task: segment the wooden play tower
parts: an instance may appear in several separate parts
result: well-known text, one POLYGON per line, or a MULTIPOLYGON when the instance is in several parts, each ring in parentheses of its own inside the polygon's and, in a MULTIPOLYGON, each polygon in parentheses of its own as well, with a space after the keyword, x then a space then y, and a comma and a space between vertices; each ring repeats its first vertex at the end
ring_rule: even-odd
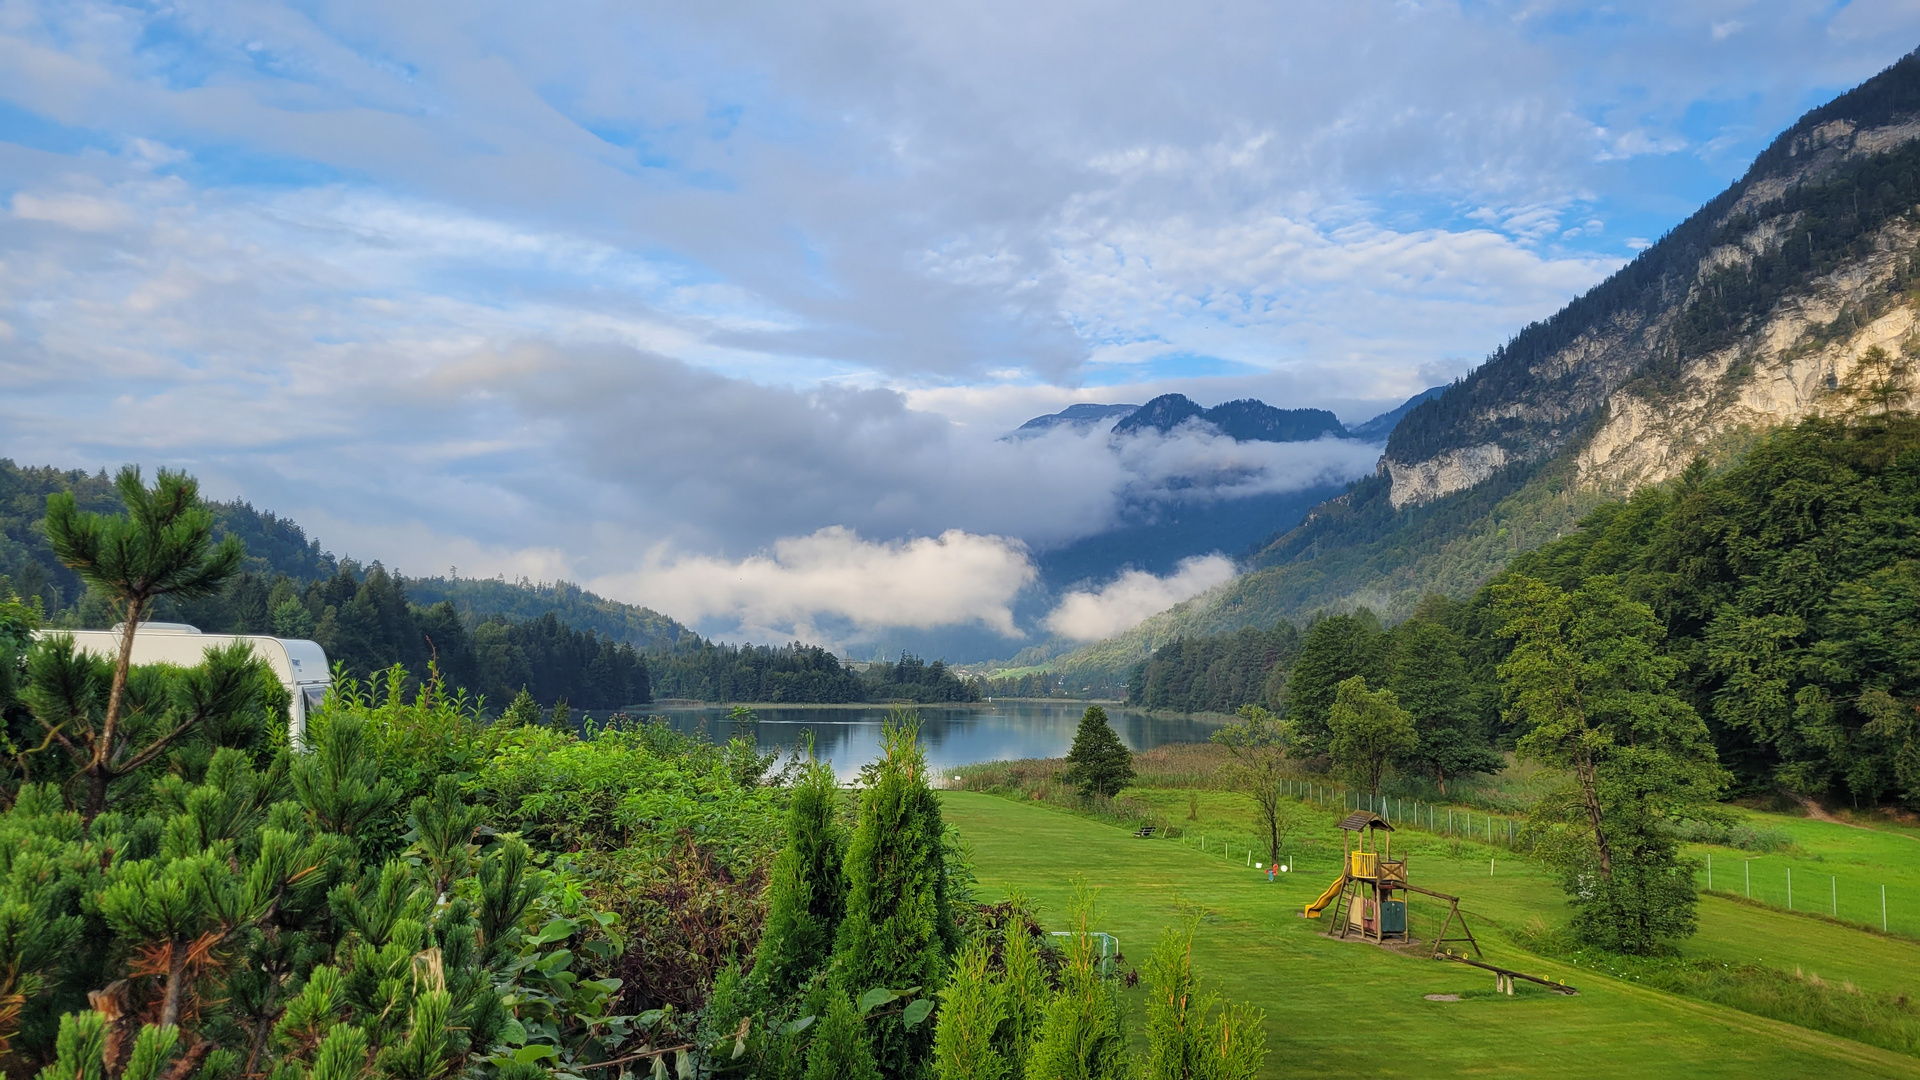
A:
POLYGON ((1351 814, 1338 824, 1343 833, 1342 874, 1319 899, 1308 905, 1303 914, 1315 919, 1331 903, 1334 928, 1328 931, 1344 939, 1355 935, 1376 943, 1409 941, 1406 893, 1418 893, 1448 902, 1448 915, 1433 942, 1433 953, 1437 958, 1448 943, 1468 944, 1478 956, 1481 951, 1458 907, 1460 898, 1409 884, 1406 859, 1394 860, 1391 855, 1392 826, 1384 817, 1364 809, 1351 814), (1456 924, 1463 937, 1447 937, 1456 924))

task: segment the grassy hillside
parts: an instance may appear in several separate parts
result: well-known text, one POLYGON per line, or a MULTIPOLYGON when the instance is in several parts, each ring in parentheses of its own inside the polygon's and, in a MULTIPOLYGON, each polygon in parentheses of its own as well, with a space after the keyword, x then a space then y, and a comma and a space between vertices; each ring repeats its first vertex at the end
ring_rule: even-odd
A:
MULTIPOLYGON (((949 792, 943 807, 972 850, 984 893, 1018 889, 1035 900, 1049 923, 1061 922, 1076 876, 1102 888, 1099 928, 1119 935, 1129 966, 1143 962, 1158 934, 1192 904, 1207 911, 1196 941, 1196 966, 1219 990, 1265 1009, 1270 1048, 1265 1076, 1360 1074, 1389 1070, 1418 1076, 1563 1075, 1640 1077, 1653 1075, 1877 1077, 1920 1076, 1920 1058, 1658 989, 1531 953, 1520 944, 1536 920, 1547 925, 1562 911, 1558 887, 1527 863, 1499 856, 1490 877, 1485 848, 1422 837, 1407 838, 1414 883, 1461 895, 1491 960, 1577 985, 1580 995, 1565 998, 1525 984, 1513 998, 1494 994, 1487 972, 1323 937, 1321 923, 1298 918, 1299 907, 1331 880, 1338 857, 1338 839, 1325 827, 1304 838, 1294 872, 1273 885, 1240 861, 1175 841, 1137 840, 1126 830, 1047 808, 978 794, 949 792), (1459 995, 1460 1001, 1429 1001, 1428 994, 1459 995)), ((1905 992, 1912 971, 1920 970, 1920 945, 1711 898, 1702 907, 1703 932, 1687 948, 1699 958, 1755 959, 1851 983, 1865 994, 1905 992)), ((1207 792, 1199 824, 1223 833, 1235 825, 1243 800, 1207 792)), ((1138 1015, 1144 989, 1133 989, 1126 1004, 1138 1015)), ((1416 929, 1434 913, 1414 911, 1416 929)))

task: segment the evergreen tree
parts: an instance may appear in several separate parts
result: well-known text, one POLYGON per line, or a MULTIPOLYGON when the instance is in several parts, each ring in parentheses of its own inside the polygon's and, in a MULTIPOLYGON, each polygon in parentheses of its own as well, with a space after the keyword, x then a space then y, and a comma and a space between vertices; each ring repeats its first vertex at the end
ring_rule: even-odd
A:
POLYGON ((1377 618, 1364 607, 1350 615, 1339 615, 1318 619, 1309 627, 1301 644, 1299 654, 1287 676, 1283 694, 1289 719, 1295 724, 1302 749, 1308 753, 1325 753, 1330 735, 1329 720, 1340 683, 1357 675, 1373 683, 1380 682, 1379 660, 1381 631, 1377 618))
POLYGON ((500 716, 499 723, 508 726, 525 726, 537 724, 541 721, 540 707, 523 685, 500 716))
MULTIPOLYGON (((1034 1046, 1044 1025, 1052 994, 1033 939, 1038 928, 1028 926, 1023 915, 1009 921, 1003 945, 1002 960, 1004 970, 1003 993, 1005 1016, 996 1040, 1002 1059, 1008 1063, 1010 1080, 1022 1080, 1034 1046)), ((1016 900, 1011 906, 1019 913, 1024 906, 1016 900)))
POLYGON ((1102 975, 1097 947, 1090 932, 1093 909, 1092 893, 1083 886, 1075 900, 1074 917, 1075 932, 1068 940, 1066 963, 1061 973, 1061 990, 1054 996, 1025 1073, 1026 1080, 1123 1080, 1130 1072, 1117 997, 1111 982, 1102 975))
POLYGON ((1112 729, 1103 708, 1096 705, 1085 710, 1067 759, 1071 763, 1066 779, 1078 786, 1085 797, 1101 796, 1111 797, 1133 781, 1135 775, 1131 753, 1112 729))
POLYGON ((848 994, 835 992, 830 995, 830 999, 808 1052, 805 1080, 880 1080, 883 1075, 877 1064, 865 1024, 848 994))
POLYGON ((71 491, 48 495, 45 527, 48 543, 60 561, 114 603, 123 623, 121 644, 101 717, 71 733, 56 736, 84 754, 85 815, 89 820, 106 809, 108 788, 114 780, 144 764, 186 730, 154 734, 153 740, 136 750, 120 727, 135 632, 153 604, 163 598, 209 596, 238 571, 245 552, 239 540, 230 536, 217 546, 212 543, 213 516, 200 501, 197 482, 183 473, 160 469, 153 489, 146 487, 136 466, 121 468, 114 484, 127 513, 114 517, 80 511, 71 491))
POLYGON ((838 822, 839 793, 830 765, 811 761, 794 789, 788 810, 786 844, 775 861, 766 892, 767 913, 755 956, 754 975, 776 1001, 790 997, 831 958, 835 936, 846 908, 847 892, 844 865, 847 853, 846 829, 838 822))
POLYGON ((1692 707, 1669 689, 1682 664, 1656 649, 1662 630, 1651 609, 1624 596, 1613 578, 1597 576, 1571 594, 1533 578, 1518 576, 1492 590, 1514 649, 1499 671, 1506 685, 1509 718, 1525 732, 1517 746, 1521 756, 1571 773, 1577 798, 1544 802, 1538 814, 1546 851, 1563 872, 1580 936, 1603 947, 1635 953, 1655 952, 1663 940, 1692 933, 1696 901, 1691 868, 1683 863, 1665 823, 1714 801, 1725 783, 1706 727, 1692 707))
POLYGON ((1329 751, 1336 767, 1356 786, 1378 796, 1381 782, 1392 759, 1418 747, 1418 739, 1411 716, 1399 706, 1392 691, 1369 691, 1363 678, 1356 676, 1340 683, 1329 717, 1330 742, 1329 751))
MULTIPOLYGON (((955 928, 943 924, 945 857, 939 801, 928 783, 926 762, 918 741, 918 714, 896 710, 883 727, 881 758, 866 769, 858 823, 846 854, 847 906, 835 942, 836 983, 842 994, 861 994, 877 989, 934 991, 942 981, 955 928)), ((880 1072, 891 1080, 906 1080, 924 1075, 931 1051, 932 1025, 908 1026, 899 1014, 870 1018, 868 1035, 880 1072)))
POLYGON ((1005 985, 992 976, 990 947, 984 940, 976 940, 961 949, 947 984, 940 992, 940 1009, 934 1044, 934 1075, 940 1080, 1005 1080, 1010 1068, 995 1039, 1007 1016, 1005 985))
POLYGON ((117 675, 114 664, 77 651, 72 638, 60 634, 37 643, 27 659, 28 683, 21 696, 39 729, 39 740, 48 752, 21 755, 26 780, 55 778, 82 786, 81 812, 89 820, 107 808, 113 785, 172 751, 176 768, 186 763, 178 752, 197 739, 201 745, 191 759, 203 763, 212 750, 225 743, 256 744, 265 740, 262 731, 268 724, 284 724, 288 695, 245 642, 207 650, 202 666, 184 670, 145 666, 117 675), (122 716, 115 726, 104 722, 112 704, 107 688, 117 678, 121 685, 122 716), (49 773, 54 762, 64 757, 71 772, 49 773))
POLYGON ((1181 928, 1166 928, 1147 966, 1148 997, 1147 1012, 1148 1052, 1142 1080, 1251 1080, 1258 1075, 1267 1051, 1263 1012, 1248 1006, 1222 1006, 1219 993, 1201 990, 1192 965, 1192 943, 1198 920, 1190 917, 1181 928))

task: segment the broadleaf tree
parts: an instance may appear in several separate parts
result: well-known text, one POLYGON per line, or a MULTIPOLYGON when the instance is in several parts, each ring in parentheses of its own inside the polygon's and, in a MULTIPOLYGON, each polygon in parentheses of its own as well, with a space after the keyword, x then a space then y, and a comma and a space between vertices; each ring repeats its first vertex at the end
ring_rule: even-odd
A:
POLYGON ((1233 764, 1224 772, 1229 783, 1253 802, 1263 831, 1269 860, 1276 862, 1287 831, 1293 826, 1295 803, 1283 793, 1294 734, 1294 726, 1259 705, 1245 705, 1239 711, 1239 722, 1216 730, 1211 740, 1226 748, 1233 758, 1233 764))
POLYGON ((1573 783, 1573 799, 1542 801, 1537 820, 1549 856, 1560 864, 1575 911, 1574 929, 1589 942, 1619 951, 1649 953, 1664 940, 1693 932, 1696 902, 1691 869, 1681 858, 1668 823, 1711 806, 1727 783, 1705 722, 1670 686, 1684 665, 1657 648, 1665 631, 1649 606, 1628 598, 1614 579, 1602 574, 1570 593, 1536 579, 1517 575, 1492 591, 1513 649, 1499 670, 1505 689, 1508 721, 1524 732, 1516 746, 1521 756, 1568 772, 1573 783))
POLYGON ((1355 676, 1340 683, 1328 720, 1330 735, 1329 752, 1336 768, 1352 783, 1377 797, 1388 769, 1395 758, 1412 752, 1420 743, 1411 715, 1399 705, 1391 690, 1370 691, 1362 677, 1355 676))

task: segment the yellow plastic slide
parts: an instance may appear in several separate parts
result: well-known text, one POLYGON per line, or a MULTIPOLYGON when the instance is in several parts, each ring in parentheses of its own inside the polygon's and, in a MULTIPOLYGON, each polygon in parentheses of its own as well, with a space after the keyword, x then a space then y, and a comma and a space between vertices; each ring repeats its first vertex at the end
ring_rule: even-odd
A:
POLYGON ((1334 901, 1347 881, 1347 877, 1344 873, 1332 882, 1321 896, 1311 903, 1305 906, 1303 913, 1307 918, 1318 918, 1326 907, 1334 901))

